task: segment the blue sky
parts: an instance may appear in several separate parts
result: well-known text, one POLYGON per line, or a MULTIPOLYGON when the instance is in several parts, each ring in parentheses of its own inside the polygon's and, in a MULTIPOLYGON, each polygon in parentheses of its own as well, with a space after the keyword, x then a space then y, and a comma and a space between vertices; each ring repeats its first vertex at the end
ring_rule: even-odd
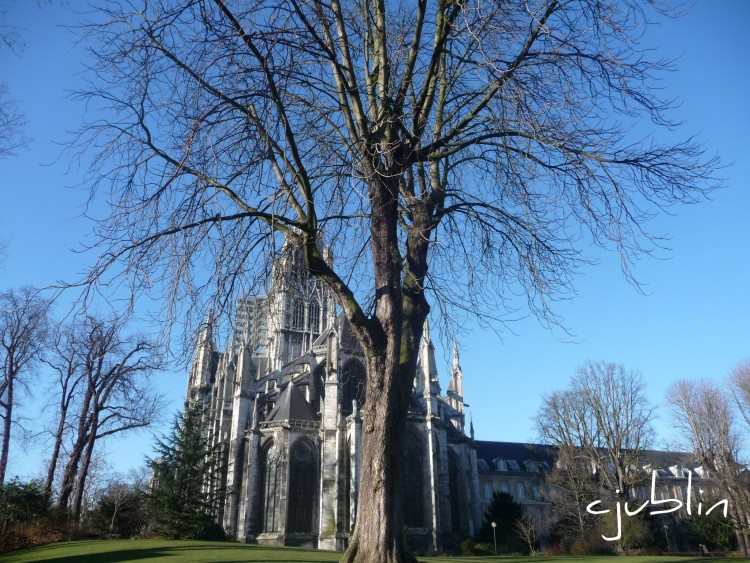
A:
MULTIPOLYGON (((667 95, 683 99, 676 116, 683 120, 682 136, 697 134, 710 154, 716 152, 728 166, 723 172, 727 188, 699 206, 675 208, 652 223, 652 231, 670 236, 669 251, 640 261, 635 273, 647 294, 640 294, 622 275, 616 254, 596 251, 600 264, 584 269, 574 283, 579 297, 555 306, 573 335, 544 328, 530 317, 501 329, 501 336, 475 329, 460 342, 466 402, 471 405, 477 439, 524 441, 535 439, 531 418, 539 406, 541 394, 563 387, 576 369, 588 359, 621 362, 644 373, 650 400, 663 406, 666 387, 677 378, 709 377, 720 381, 737 362, 750 356, 750 299, 747 281, 750 276, 750 193, 747 184, 750 179, 747 135, 750 130, 750 64, 746 58, 750 48, 746 25, 750 18, 750 3, 745 0, 699 0, 682 19, 665 19, 649 31, 646 41, 666 57, 679 57, 675 70, 660 82, 667 95)), ((90 257, 71 252, 89 237, 90 224, 80 217, 87 193, 80 186, 86 163, 73 161, 60 148, 88 115, 84 106, 66 95, 80 84, 82 48, 61 24, 74 24, 79 18, 72 9, 84 4, 72 1, 41 6, 30 0, 8 0, 3 25, 16 26, 27 47, 18 55, 0 49, 0 76, 26 113, 29 148, 0 161, 0 239, 10 243, 0 274, 0 288, 51 284, 60 279, 71 279, 84 269, 90 257)), ((150 451, 150 432, 107 445, 114 469, 122 472, 140 463, 150 451)), ((44 460, 41 444, 24 455, 17 443, 12 445, 10 473, 35 474, 44 460)), ((184 397, 186 374, 176 370, 158 376, 157 385, 170 397, 170 413, 179 409, 184 397)), ((658 430, 662 446, 681 447, 670 434, 671 426, 666 408, 659 408, 658 430)), ((37 421, 46 395, 44 382, 33 385, 36 398, 27 400, 26 416, 37 421)), ((449 351, 439 363, 443 387, 447 386, 449 351)))

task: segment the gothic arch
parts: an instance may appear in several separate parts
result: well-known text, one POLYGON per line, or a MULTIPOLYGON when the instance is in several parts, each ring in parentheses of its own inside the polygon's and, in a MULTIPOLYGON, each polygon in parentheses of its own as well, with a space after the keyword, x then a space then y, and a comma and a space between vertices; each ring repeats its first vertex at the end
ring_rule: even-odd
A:
POLYGON ((317 465, 315 451, 313 446, 307 439, 300 439, 295 442, 290 453, 289 464, 289 485, 287 497, 287 533, 298 533, 311 534, 313 530, 313 517, 315 510, 315 503, 317 495, 317 465))
POLYGON ((425 527, 424 508, 424 480, 425 446, 421 438, 412 431, 407 431, 404 437, 404 466, 402 495, 404 524, 409 527, 425 527))
POLYGON ((351 357, 343 366, 340 383, 341 387, 341 406, 343 415, 350 415, 353 411, 353 401, 356 400, 359 409, 366 402, 366 373, 364 365, 357 359, 351 357))
POLYGON ((458 534, 462 529, 462 522, 466 520, 462 507, 464 499, 461 493, 462 482, 461 477, 461 465, 459 460, 455 453, 449 450, 448 453, 448 467, 451 522, 454 534, 458 534))
POLYGON ((281 489, 281 453, 279 449, 273 441, 269 441, 262 449, 261 462, 261 474, 262 480, 261 495, 261 532, 266 533, 277 532, 279 529, 279 500, 281 489))

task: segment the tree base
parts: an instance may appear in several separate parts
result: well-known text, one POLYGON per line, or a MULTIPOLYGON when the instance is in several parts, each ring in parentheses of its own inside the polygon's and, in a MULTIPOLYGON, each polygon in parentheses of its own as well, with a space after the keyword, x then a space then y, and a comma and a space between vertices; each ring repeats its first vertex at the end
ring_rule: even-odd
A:
POLYGON ((388 549, 386 546, 388 543, 370 546, 364 546, 357 539, 353 539, 349 546, 340 559, 340 563, 418 563, 418 559, 404 543, 403 541, 395 542, 394 549, 388 549), (400 546, 396 549, 396 545, 400 546))

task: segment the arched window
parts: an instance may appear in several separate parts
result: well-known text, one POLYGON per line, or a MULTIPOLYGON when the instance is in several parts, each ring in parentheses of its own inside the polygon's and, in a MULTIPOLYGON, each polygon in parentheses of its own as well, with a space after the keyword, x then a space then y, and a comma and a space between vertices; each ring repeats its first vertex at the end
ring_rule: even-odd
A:
POLYGON ((262 518, 262 524, 261 528, 263 532, 277 532, 279 527, 278 514, 278 503, 280 483, 280 453, 278 449, 275 445, 271 445, 263 449, 262 464, 261 470, 263 479, 262 496, 263 501, 262 518))
POLYGON ((423 493, 424 477, 423 473, 424 455, 424 449, 421 440, 410 432, 405 435, 404 446, 404 475, 402 496, 403 504, 404 524, 409 527, 424 527, 424 508, 423 493))
POLYGON ((315 503, 317 475, 315 457, 312 447, 305 440, 297 444, 292 451, 290 457, 289 492, 287 498, 287 533, 313 533, 313 516, 315 503))
POLYGON ((350 415, 353 411, 353 400, 357 401, 358 408, 364 404, 366 399, 366 390, 365 369, 361 362, 355 359, 351 359, 345 364, 341 378, 342 400, 341 406, 343 415, 350 415))
POLYGON ((304 330, 304 304, 301 298, 295 298, 293 305, 293 309, 292 318, 291 328, 295 330, 304 330))
POLYGON ((449 453, 448 457, 449 465, 449 489, 451 514, 452 532, 458 535, 461 531, 461 511, 460 482, 459 463, 454 454, 449 453))
POLYGON ((309 304, 308 313, 308 323, 310 331, 316 334, 320 333, 320 329, 319 325, 320 321, 320 308, 318 303, 315 299, 309 304))

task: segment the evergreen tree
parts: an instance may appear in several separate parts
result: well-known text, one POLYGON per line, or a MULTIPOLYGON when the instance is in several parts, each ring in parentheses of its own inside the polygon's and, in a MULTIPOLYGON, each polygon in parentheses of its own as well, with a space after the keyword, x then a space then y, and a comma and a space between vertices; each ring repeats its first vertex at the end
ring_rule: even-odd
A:
POLYGON ((503 492, 495 491, 490 504, 483 517, 483 523, 478 537, 478 541, 493 544, 495 540, 493 534, 492 521, 496 524, 495 532, 499 553, 528 551, 528 548, 517 532, 517 523, 523 521, 525 515, 525 511, 522 505, 514 500, 510 494, 503 492))
POLYGON ((219 451, 210 445, 205 430, 208 421, 202 409, 192 405, 183 414, 176 417, 171 433, 157 440, 156 451, 158 456, 149 462, 154 478, 151 489, 147 497, 147 504, 151 514, 152 532, 158 535, 175 539, 223 539, 224 533, 220 526, 215 523, 216 511, 222 500, 223 493, 218 486, 215 469, 219 460, 219 451))
POLYGON ((24 524, 47 514, 49 507, 49 499, 38 481, 22 482, 16 477, 10 481, 0 486, 0 534, 4 534, 9 527, 16 524, 24 524))

